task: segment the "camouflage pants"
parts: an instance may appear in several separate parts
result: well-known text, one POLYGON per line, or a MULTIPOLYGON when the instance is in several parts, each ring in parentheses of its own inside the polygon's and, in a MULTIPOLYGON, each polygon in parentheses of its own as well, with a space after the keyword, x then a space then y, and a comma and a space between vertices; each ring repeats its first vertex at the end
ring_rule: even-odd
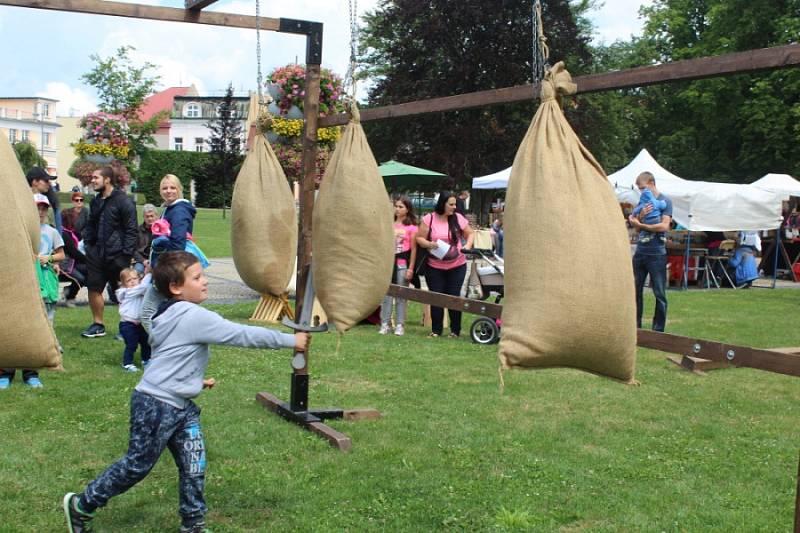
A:
POLYGON ((128 450, 125 456, 110 467, 87 486, 79 501, 81 508, 92 513, 96 508, 105 506, 109 499, 128 490, 144 478, 155 465, 165 448, 169 448, 178 467, 180 504, 179 511, 184 525, 191 525, 202 520, 207 510, 203 496, 206 459, 205 446, 199 420, 200 410, 193 402, 189 402, 186 408, 182 410, 156 399, 150 395, 134 390, 131 397, 130 438, 128 450))

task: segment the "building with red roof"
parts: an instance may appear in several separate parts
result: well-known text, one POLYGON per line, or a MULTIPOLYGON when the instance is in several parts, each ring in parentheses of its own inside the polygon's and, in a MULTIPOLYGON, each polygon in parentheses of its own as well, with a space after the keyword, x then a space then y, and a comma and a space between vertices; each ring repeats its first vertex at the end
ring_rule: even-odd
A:
POLYGON ((147 120, 162 111, 164 116, 154 136, 157 149, 170 150, 170 133, 171 123, 170 118, 172 111, 175 98, 183 96, 198 96, 198 93, 194 85, 187 87, 171 87, 150 96, 146 99, 140 111, 140 119, 147 120))

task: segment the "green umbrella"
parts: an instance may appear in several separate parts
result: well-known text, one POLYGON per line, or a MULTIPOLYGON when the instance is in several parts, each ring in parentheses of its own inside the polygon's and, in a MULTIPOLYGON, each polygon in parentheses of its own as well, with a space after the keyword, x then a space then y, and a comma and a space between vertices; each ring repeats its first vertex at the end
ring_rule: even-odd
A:
POLYGON ((387 188, 391 188, 392 192, 397 192, 399 183, 400 189, 407 191, 416 190, 421 187, 425 188, 433 182, 438 182, 448 175, 437 172, 420 168, 405 164, 393 160, 379 165, 379 170, 387 188))

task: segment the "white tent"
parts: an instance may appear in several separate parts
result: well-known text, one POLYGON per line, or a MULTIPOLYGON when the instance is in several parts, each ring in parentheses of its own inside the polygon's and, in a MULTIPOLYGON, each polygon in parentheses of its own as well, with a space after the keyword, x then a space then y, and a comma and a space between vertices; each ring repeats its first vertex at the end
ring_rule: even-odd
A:
POLYGON ((472 185, 472 189, 502 189, 507 187, 511 171, 511 167, 508 168, 493 174, 481 177, 473 178, 472 185))
POLYGON ((791 196, 800 196, 800 183, 788 174, 774 174, 770 173, 751 184, 752 186, 769 191, 783 194, 785 199, 791 196))
POLYGON ((779 227, 781 220, 781 193, 749 185, 742 185, 686 180, 675 175, 663 168, 644 148, 627 166, 608 177, 619 200, 634 204, 638 203, 639 192, 635 184, 636 177, 643 171, 648 171, 654 174, 657 189, 669 197, 673 203, 673 217, 678 223, 692 231, 721 231, 773 229, 779 227))

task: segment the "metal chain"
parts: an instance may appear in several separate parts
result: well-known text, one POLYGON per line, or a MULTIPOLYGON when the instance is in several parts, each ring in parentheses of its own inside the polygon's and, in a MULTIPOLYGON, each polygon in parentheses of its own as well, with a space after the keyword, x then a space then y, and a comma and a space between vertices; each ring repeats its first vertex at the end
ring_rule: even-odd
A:
POLYGON ((260 12, 260 0, 255 0, 255 15, 256 37, 257 75, 257 86, 258 104, 263 106, 264 102, 262 92, 262 79, 261 56, 261 46, 260 31, 261 27, 260 12))
POLYGON ((540 0, 533 0, 532 9, 532 35, 533 39, 532 46, 532 70, 533 84, 539 83, 543 78, 545 73, 550 67, 548 62, 549 56, 549 48, 547 45, 547 39, 544 34, 542 19, 542 6, 540 0))
POLYGON ((344 81, 345 87, 349 88, 351 93, 350 98, 354 103, 356 99, 356 78, 357 56, 358 35, 359 31, 357 9, 358 11, 357 0, 348 0, 349 12, 350 34, 350 63, 344 81))

